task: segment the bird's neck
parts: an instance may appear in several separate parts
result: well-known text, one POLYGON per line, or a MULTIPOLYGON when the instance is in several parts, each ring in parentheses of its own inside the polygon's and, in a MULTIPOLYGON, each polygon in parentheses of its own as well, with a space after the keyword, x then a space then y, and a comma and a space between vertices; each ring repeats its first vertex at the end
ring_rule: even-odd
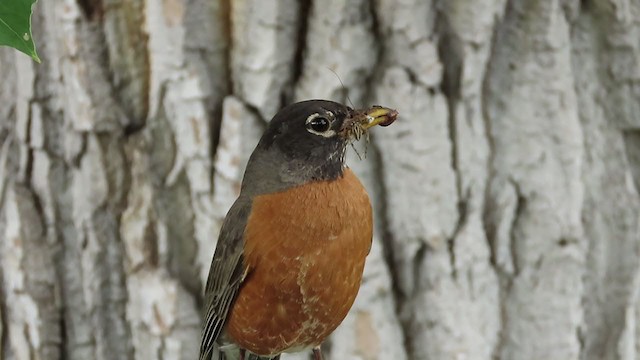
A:
POLYGON ((345 168, 344 161, 344 154, 337 154, 332 157, 321 159, 288 159, 278 152, 277 148, 273 147, 265 151, 257 151, 252 155, 246 168, 242 185, 242 192, 249 195, 255 195, 279 192, 311 182, 320 181, 332 181, 343 177, 345 168))

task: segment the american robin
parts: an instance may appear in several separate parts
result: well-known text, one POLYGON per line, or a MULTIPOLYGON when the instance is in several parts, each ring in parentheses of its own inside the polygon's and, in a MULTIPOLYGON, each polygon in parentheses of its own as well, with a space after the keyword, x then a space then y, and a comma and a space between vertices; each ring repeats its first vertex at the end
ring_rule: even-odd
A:
POLYGON ((211 265, 205 291, 205 310, 200 352, 200 360, 211 360, 216 343, 220 350, 220 359, 230 350, 244 360, 245 354, 268 359, 278 359, 282 352, 295 352, 312 349, 316 359, 321 359, 320 345, 344 319, 353 303, 361 283, 365 259, 369 252, 372 240, 372 209, 366 190, 351 170, 345 166, 346 147, 373 125, 387 126, 397 118, 397 111, 376 106, 363 110, 355 110, 335 102, 320 100, 308 100, 290 105, 279 111, 271 121, 250 158, 243 178, 240 195, 227 214, 221 230, 211 265))

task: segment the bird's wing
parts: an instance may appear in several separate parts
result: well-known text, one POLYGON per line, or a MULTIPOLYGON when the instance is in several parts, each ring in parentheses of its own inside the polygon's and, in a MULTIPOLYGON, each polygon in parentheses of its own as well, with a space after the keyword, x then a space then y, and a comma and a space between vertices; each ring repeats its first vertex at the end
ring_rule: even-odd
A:
POLYGON ((222 226, 208 276, 204 297, 204 324, 201 337, 200 360, 209 360, 213 353, 214 345, 219 336, 226 321, 229 310, 247 273, 243 263, 243 234, 251 208, 251 200, 241 196, 234 204, 229 211, 222 226))

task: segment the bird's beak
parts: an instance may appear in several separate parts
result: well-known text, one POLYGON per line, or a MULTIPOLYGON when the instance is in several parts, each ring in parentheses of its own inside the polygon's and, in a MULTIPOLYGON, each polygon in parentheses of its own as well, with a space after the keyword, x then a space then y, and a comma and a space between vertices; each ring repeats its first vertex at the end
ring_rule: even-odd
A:
POLYGON ((394 122, 398 118, 398 113, 396 110, 379 106, 373 106, 369 108, 352 111, 343 124, 341 128, 341 135, 347 139, 355 139, 357 140, 370 128, 377 125, 383 126, 387 126, 394 122))
POLYGON ((365 130, 377 125, 383 126, 387 126, 394 122, 398 118, 398 113, 396 110, 384 107, 378 106, 374 106, 364 110, 356 111, 361 114, 359 121, 361 127, 365 130))

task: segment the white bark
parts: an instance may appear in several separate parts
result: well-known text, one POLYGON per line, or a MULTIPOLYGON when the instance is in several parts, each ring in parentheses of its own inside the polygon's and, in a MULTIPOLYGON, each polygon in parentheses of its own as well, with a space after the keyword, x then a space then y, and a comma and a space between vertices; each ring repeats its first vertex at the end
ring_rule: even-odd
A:
POLYGON ((511 247, 510 259, 495 259, 506 265, 501 274, 504 306, 502 316, 503 326, 499 351, 500 357, 513 359, 546 357, 569 359, 578 358, 581 350, 577 333, 581 320, 582 279, 586 249, 581 219, 581 209, 583 205, 583 184, 581 180, 583 142, 572 75, 568 22, 564 16, 559 16, 561 3, 546 1, 533 5, 522 2, 510 4, 506 12, 507 19, 499 28, 487 82, 486 110, 489 118, 488 127, 492 146, 491 177, 489 197, 505 198, 500 192, 511 192, 510 200, 516 202, 508 232, 510 239, 501 241, 511 247))
POLYGON ((299 13, 300 2, 295 0, 242 0, 240 1, 230 1, 233 45, 231 52, 231 58, 233 90, 249 105, 255 108, 266 119, 270 119, 281 106, 281 99, 285 94, 293 76, 296 47, 298 40, 299 13))
MULTIPOLYGON (((11 49, 0 49, 0 306, 0 359, 195 359, 198 350, 201 293, 221 222, 238 192, 244 166, 268 120, 284 103, 311 98, 325 98, 362 105, 379 104, 397 108, 402 116, 392 127, 374 129, 362 161, 351 151, 348 161, 368 188, 375 208, 376 230, 360 293, 349 316, 326 344, 325 353, 333 359, 640 359, 640 22, 640 2, 625 0, 446 0, 357 0, 353 1, 209 0, 62 0, 37 3, 33 23, 43 65, 37 65, 11 49)), ((309 353, 282 357, 305 360, 309 353)))

